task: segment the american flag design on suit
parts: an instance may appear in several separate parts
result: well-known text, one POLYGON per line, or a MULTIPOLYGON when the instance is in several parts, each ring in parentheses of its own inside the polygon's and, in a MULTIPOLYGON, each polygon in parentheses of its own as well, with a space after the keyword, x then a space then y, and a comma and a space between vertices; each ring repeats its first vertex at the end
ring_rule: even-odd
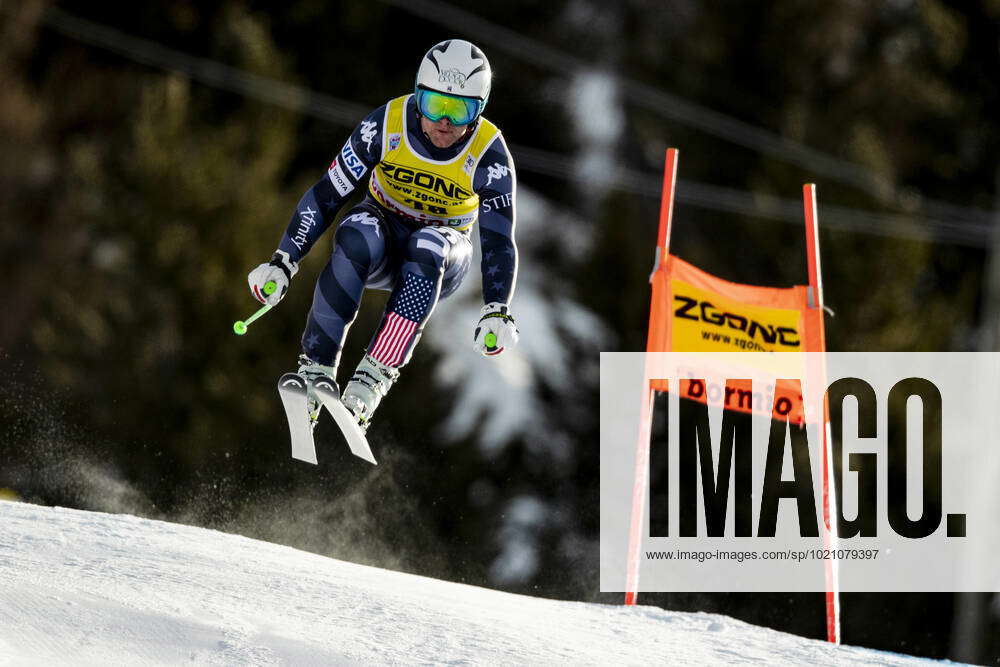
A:
POLYGON ((390 367, 398 367, 404 362, 414 336, 419 326, 427 317, 435 298, 436 286, 434 282, 415 273, 405 272, 403 276, 403 288, 394 304, 383 319, 382 327, 369 353, 373 358, 390 367))

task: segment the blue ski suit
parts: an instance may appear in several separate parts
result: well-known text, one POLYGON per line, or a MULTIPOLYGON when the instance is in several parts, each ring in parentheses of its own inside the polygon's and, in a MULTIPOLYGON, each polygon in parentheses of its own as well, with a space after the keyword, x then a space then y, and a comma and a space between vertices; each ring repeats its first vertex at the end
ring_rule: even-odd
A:
POLYGON ((336 230, 334 253, 318 278, 302 341, 303 353, 317 363, 337 367, 348 329, 355 319, 365 287, 391 291, 386 308, 367 353, 389 366, 400 367, 408 362, 421 333, 438 300, 454 293, 470 268, 472 256, 471 230, 478 221, 482 258, 483 302, 509 303, 515 287, 518 255, 514 241, 516 176, 512 159, 499 129, 481 116, 455 145, 443 149, 435 147, 421 130, 419 115, 412 94, 394 99, 370 113, 355 129, 323 177, 301 199, 278 246, 296 264, 306 255, 356 190, 366 189, 363 199, 345 214, 336 230))

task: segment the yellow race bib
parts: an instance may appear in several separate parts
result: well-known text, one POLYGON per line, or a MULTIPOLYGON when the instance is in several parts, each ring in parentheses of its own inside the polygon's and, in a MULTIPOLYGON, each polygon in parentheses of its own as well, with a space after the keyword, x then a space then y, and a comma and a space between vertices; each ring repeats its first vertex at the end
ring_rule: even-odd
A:
POLYGON ((484 118, 480 118, 473 135, 463 151, 450 160, 438 161, 419 155, 409 143, 406 125, 405 110, 410 94, 391 100, 388 105, 383 135, 382 159, 376 166, 369 181, 369 191, 378 202, 389 210, 426 225, 443 226, 464 230, 472 226, 478 218, 479 196, 473 190, 473 177, 480 158, 498 134, 496 126, 484 118))

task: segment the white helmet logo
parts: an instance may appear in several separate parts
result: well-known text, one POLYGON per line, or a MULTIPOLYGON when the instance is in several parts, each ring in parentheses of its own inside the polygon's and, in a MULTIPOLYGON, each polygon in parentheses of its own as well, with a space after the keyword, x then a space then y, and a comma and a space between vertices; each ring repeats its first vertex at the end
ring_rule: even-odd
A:
POLYGON ((461 88, 465 88, 466 76, 457 69, 446 69, 448 70, 441 71, 439 76, 438 81, 442 83, 447 83, 458 84, 461 88))

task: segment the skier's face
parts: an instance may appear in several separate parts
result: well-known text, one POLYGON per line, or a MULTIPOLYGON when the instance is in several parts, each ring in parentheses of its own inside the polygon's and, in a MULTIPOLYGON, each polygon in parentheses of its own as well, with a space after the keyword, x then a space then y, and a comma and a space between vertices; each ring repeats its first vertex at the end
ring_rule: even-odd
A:
POLYGON ((457 126, 451 123, 447 117, 443 117, 436 122, 432 122, 428 118, 421 116, 420 120, 422 130, 435 147, 446 148, 451 146, 464 136, 469 126, 457 126))

